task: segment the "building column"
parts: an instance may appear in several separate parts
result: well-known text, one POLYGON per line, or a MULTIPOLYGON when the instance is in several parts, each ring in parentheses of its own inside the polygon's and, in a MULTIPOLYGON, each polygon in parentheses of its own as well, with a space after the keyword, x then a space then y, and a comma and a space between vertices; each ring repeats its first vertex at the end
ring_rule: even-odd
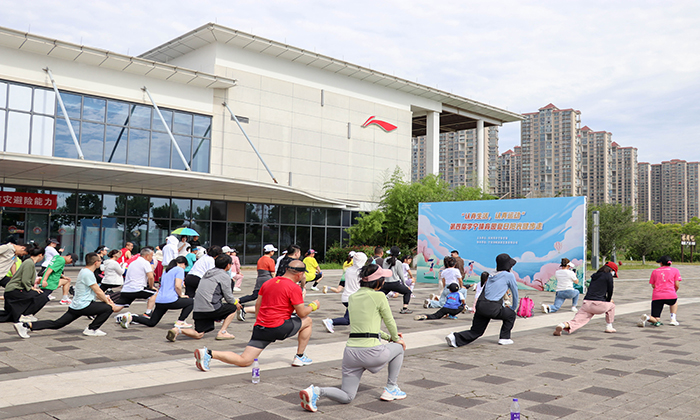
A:
POLYGON ((439 158, 440 112, 428 111, 426 118, 426 147, 425 151, 426 161, 426 174, 432 174, 439 175, 439 158))
POLYGON ((476 162, 477 182, 477 186, 483 190, 485 190, 486 186, 485 182, 486 176, 486 169, 488 164, 485 159, 487 146, 484 137, 484 120, 477 120, 476 133, 477 158, 476 162))

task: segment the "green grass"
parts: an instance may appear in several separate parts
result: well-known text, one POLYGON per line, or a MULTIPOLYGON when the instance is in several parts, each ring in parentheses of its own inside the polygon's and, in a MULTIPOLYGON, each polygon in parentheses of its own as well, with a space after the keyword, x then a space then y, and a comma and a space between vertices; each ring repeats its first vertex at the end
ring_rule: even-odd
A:
POLYGON ((342 264, 338 263, 321 263, 319 264, 321 269, 322 270, 341 269, 342 269, 342 264))
MULTIPOLYGON (((646 260, 646 264, 642 265, 642 261, 627 260, 623 260, 621 267, 618 263, 619 270, 622 271, 626 270, 647 269, 651 270, 659 267, 659 264, 653 261, 646 260)), ((673 264, 675 267, 680 265, 685 266, 696 265, 697 263, 684 262, 684 263, 674 261, 673 264)), ((586 269, 588 273, 592 273, 594 271, 589 261, 586 269)))

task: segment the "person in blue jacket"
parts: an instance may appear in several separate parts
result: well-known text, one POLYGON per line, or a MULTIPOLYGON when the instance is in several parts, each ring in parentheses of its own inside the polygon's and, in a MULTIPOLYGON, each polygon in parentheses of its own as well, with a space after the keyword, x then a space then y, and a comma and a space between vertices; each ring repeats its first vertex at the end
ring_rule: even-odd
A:
POLYGON ((511 338, 511 331, 515 323, 517 306, 519 302, 517 284, 515 277, 510 271, 517 262, 504 252, 496 257, 497 273, 489 277, 485 284, 476 304, 476 310, 470 330, 449 334, 446 338, 447 344, 452 347, 463 346, 472 342, 483 335, 491 319, 498 319, 502 321, 498 344, 503 345, 514 344, 511 338), (512 293, 512 306, 506 306, 503 299, 508 289, 512 293))

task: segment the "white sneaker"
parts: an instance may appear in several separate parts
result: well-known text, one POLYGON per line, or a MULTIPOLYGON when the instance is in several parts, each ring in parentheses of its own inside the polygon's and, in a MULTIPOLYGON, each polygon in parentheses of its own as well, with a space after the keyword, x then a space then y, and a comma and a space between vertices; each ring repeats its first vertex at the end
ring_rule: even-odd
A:
POLYGON ((572 306, 571 311, 575 313, 579 312, 578 311, 578 308, 576 306, 572 306))
POLYGON ((19 321, 20 323, 27 322, 35 322, 39 320, 34 316, 32 315, 22 315, 21 317, 20 315, 19 321))
POLYGON ((547 313, 549 313, 549 306, 543 303, 541 304, 542 310, 542 312, 546 314, 547 313))
POLYGON ((334 327, 332 319, 328 318, 322 321, 324 326, 329 333, 334 333, 334 327))
POLYGON ((429 307, 430 301, 429 299, 425 299, 423 303, 423 308, 428 309, 429 307))
POLYGON ((107 334, 99 329, 95 330, 91 330, 88 326, 83 332, 84 335, 89 336, 96 336, 94 337, 101 336, 106 336, 107 334))
POLYGON ((24 339, 29 338, 30 338, 29 333, 28 335, 29 330, 28 328, 24 326, 22 322, 18 322, 13 324, 14 327, 19 336, 24 339))
POLYGON ((318 291, 321 290, 317 287, 312 286, 311 289, 313 291, 318 291))
POLYGON ((242 291, 241 288, 235 287, 233 289, 234 292, 240 292, 242 291))
POLYGON ((638 327, 642 327, 642 328, 646 326, 646 323, 649 319, 649 317, 645 314, 640 317, 640 321, 637 323, 638 327))
POLYGON ((55 300, 56 298, 55 296, 51 295, 49 295, 48 298, 49 301, 55 300))
POLYGON ((510 345, 514 343, 515 342, 511 339, 499 339, 498 344, 501 345, 510 345))
POLYGON ((59 302, 61 306, 62 305, 69 305, 73 302, 72 301, 71 299, 63 299, 59 302))
POLYGON ((678 321, 674 319, 672 319, 669 323, 669 325, 676 326, 680 325, 678 321))
POLYGON ((328 290, 328 286, 323 286, 323 294, 327 294, 328 290))
POLYGON ((120 324, 122 328, 127 329, 129 328, 129 324, 132 322, 133 316, 130 312, 126 312, 128 313, 123 314, 121 318, 120 319, 120 324))
POLYGON ((456 343, 456 339, 454 333, 451 333, 445 337, 447 344, 452 347, 457 347, 456 343))

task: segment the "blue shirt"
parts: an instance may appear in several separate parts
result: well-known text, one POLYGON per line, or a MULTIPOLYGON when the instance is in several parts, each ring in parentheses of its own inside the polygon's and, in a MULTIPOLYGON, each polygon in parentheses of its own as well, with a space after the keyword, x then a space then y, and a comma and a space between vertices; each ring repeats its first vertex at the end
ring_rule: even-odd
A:
POLYGON ((189 273, 197 259, 195 254, 190 252, 184 257, 186 258, 188 262, 186 267, 184 270, 185 273, 189 273))
POLYGON ((461 294, 458 292, 448 293, 444 306, 444 307, 450 309, 458 309, 461 304, 461 294))
POLYGON ((516 312, 519 301, 517 283, 515 277, 511 272, 505 271, 499 271, 494 275, 490 276, 484 286, 484 296, 487 300, 496 301, 500 300, 505 294, 507 290, 511 290, 513 301, 511 308, 516 312))
POLYGON ((181 267, 176 266, 164 274, 163 274, 160 281, 160 288, 156 297, 155 303, 172 303, 178 300, 179 296, 177 291, 175 288, 175 282, 177 278, 184 279, 185 276, 184 271, 181 267))
POLYGON ((97 283, 93 272, 83 267, 79 273, 77 280, 74 287, 74 296, 69 307, 75 310, 80 310, 85 308, 91 304, 96 298, 96 294, 90 286, 97 283))

